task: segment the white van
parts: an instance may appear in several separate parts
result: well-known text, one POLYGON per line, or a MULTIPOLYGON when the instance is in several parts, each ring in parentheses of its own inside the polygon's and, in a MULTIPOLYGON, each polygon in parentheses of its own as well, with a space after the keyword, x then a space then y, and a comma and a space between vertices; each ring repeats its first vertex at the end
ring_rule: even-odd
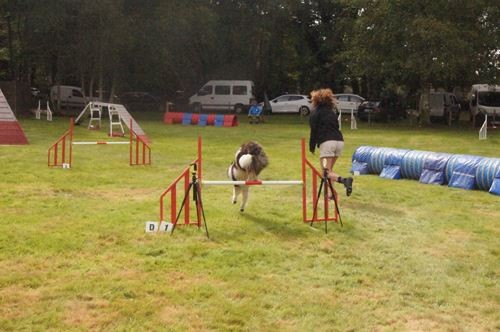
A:
POLYGON ((203 110, 211 110, 230 111, 236 113, 241 113, 247 110, 249 107, 251 100, 255 98, 254 93, 254 82, 247 80, 211 80, 206 83, 197 93, 189 98, 189 103, 190 109, 194 112, 200 112, 203 110))
POLYGON ((452 120, 458 120, 460 113, 460 104, 457 98, 453 93, 443 92, 431 92, 429 96, 430 116, 432 117, 446 119, 449 123, 452 120))
POLYGON ((476 84, 472 86, 470 97, 470 108, 473 128, 476 123, 484 121, 486 114, 491 118, 487 119, 494 125, 500 124, 499 118, 500 118, 500 85, 476 84))
POLYGON ((500 85, 476 84, 472 85, 470 101, 470 107, 472 115, 475 116, 478 114, 486 114, 490 116, 496 116, 500 117, 500 85))
POLYGON ((61 85, 57 86, 52 86, 50 90, 50 100, 55 108, 60 99, 60 105, 61 109, 68 110, 77 110, 81 111, 86 105, 86 100, 80 87, 61 85))

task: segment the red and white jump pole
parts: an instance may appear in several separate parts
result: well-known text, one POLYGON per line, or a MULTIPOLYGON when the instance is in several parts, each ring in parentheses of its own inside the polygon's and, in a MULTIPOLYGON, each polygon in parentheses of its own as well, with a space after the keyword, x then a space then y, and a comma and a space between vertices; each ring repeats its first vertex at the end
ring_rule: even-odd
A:
MULTIPOLYGON (((200 191, 203 186, 212 185, 247 185, 251 186, 266 185, 302 185, 302 207, 303 221, 308 223, 333 221, 338 223, 339 219, 338 211, 335 208, 335 202, 330 202, 328 198, 330 196, 329 191, 328 184, 324 183, 323 193, 324 197, 322 206, 323 216, 319 217, 317 200, 318 186, 318 178, 321 182, 322 174, 312 164, 306 157, 305 143, 305 139, 301 139, 301 180, 264 180, 242 181, 220 180, 204 180, 202 176, 202 140, 199 136, 198 145, 197 158, 192 161, 190 165, 196 165, 197 178, 200 184, 201 182, 200 191), (312 213, 311 217, 308 216, 312 213)), ((176 225, 176 216, 182 207, 184 210, 184 225, 192 225, 201 226, 200 203, 196 204, 196 220, 191 220, 190 213, 189 199, 185 201, 184 207, 177 206, 178 195, 184 197, 191 180, 190 173, 194 171, 189 166, 162 193, 159 200, 160 208, 160 222, 166 222, 165 217, 165 211, 169 216, 170 222, 176 225)), ((336 191, 333 196, 336 200, 338 196, 336 191)))
POLYGON ((91 141, 87 142, 83 141, 78 141, 80 142, 74 142, 71 144, 76 145, 128 145, 131 143, 127 142, 122 142, 104 141, 91 141))
POLYGON ((266 181, 266 180, 262 181, 258 180, 240 181, 221 180, 219 181, 202 181, 202 185, 245 185, 249 186, 256 185, 301 185, 304 183, 300 180, 285 180, 281 181, 277 180, 276 181, 270 180, 266 181))
POLYGON ((64 168, 71 168, 72 162, 72 145, 129 145, 129 163, 131 166, 140 165, 151 165, 151 147, 142 137, 135 132, 132 126, 132 118, 130 121, 130 137, 129 141, 80 141, 74 142, 73 138, 74 122, 72 117, 70 120, 70 127, 58 140, 49 147, 48 152, 48 167, 61 166, 64 168))

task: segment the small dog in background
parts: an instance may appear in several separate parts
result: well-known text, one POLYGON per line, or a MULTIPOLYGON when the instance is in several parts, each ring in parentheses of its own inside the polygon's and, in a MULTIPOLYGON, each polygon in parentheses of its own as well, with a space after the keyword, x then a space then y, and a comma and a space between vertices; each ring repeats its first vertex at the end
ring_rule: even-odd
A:
MULTIPOLYGON (((262 147, 258 142, 250 141, 241 145, 235 155, 235 159, 228 168, 228 177, 234 181, 238 181, 257 180, 257 177, 260 173, 268 164, 268 159, 262 147)), ((232 203, 236 204, 238 195, 242 192, 242 202, 240 206, 240 211, 243 212, 245 208, 248 198, 249 187, 245 185, 234 185, 233 190, 232 203)))

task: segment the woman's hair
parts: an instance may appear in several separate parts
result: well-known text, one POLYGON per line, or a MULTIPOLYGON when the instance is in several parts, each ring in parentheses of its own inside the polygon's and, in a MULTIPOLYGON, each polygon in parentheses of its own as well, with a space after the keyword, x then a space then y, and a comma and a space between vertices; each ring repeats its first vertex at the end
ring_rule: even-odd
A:
POLYGON ((323 89, 314 90, 310 93, 312 102, 315 107, 322 105, 326 105, 332 107, 335 105, 335 99, 336 99, 331 89, 327 88, 323 89))

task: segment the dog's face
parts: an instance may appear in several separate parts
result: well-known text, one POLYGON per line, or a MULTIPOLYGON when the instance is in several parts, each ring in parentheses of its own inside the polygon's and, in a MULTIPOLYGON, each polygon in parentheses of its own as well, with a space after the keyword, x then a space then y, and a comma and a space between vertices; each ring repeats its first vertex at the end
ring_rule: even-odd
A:
POLYGON ((234 180, 256 180, 256 174, 254 170, 254 156, 250 154, 242 154, 240 148, 235 155, 235 159, 228 169, 228 176, 234 180))
POLYGON ((242 154, 237 161, 239 167, 244 170, 247 171, 251 171, 254 162, 253 158, 254 159, 253 155, 249 154, 242 154))
MULTIPOLYGON (((233 180, 245 181, 248 180, 256 180, 258 175, 268 164, 268 159, 261 145, 255 142, 251 141, 240 146, 240 147, 236 152, 234 160, 228 169, 228 177, 233 180)), ((235 203, 239 194, 242 193, 243 199, 240 207, 240 211, 243 212, 248 198, 248 191, 249 187, 245 185, 235 185, 233 188, 233 193, 232 202, 235 203)))
POLYGON ((259 143, 253 141, 249 141, 249 142, 242 144, 236 153, 235 158, 234 164, 239 168, 248 172, 254 173, 257 176, 268 164, 268 160, 263 148, 259 143))

